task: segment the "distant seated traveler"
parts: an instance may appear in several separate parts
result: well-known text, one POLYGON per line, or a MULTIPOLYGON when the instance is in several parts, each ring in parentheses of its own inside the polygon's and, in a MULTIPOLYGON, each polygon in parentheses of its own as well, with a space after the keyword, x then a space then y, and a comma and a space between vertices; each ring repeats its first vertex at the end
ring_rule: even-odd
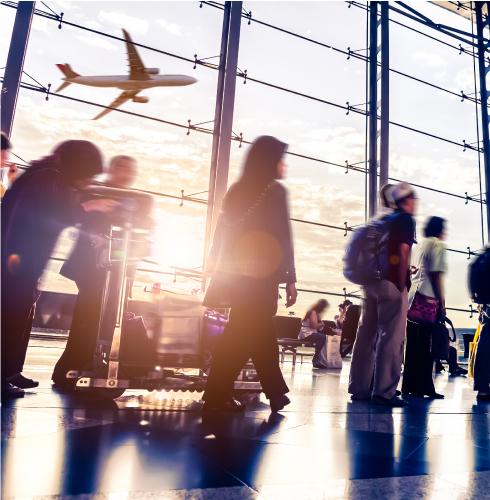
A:
POLYGON ((387 233, 386 256, 386 269, 382 269, 382 276, 363 286, 364 298, 362 316, 353 350, 348 391, 354 400, 371 400, 377 404, 388 406, 405 406, 405 402, 397 397, 397 388, 400 378, 406 327, 406 320, 408 305, 408 290, 410 286, 410 258, 411 248, 415 240, 415 223, 413 218, 416 208, 416 197, 412 186, 406 183, 400 183, 392 187, 390 194, 396 209, 382 218, 387 233))
POLYGON ((107 209, 106 200, 96 200, 100 203, 88 202, 82 206, 79 202, 79 191, 85 187, 92 177, 103 172, 102 156, 98 148, 90 142, 82 140, 69 140, 58 145, 50 155, 32 163, 30 168, 15 181, 2 200, 1 223, 1 283, 2 295, 1 299, 2 313, 1 321, 2 393, 4 397, 22 397, 24 393, 21 389, 35 387, 38 383, 21 376, 31 329, 25 327, 29 324, 37 296, 37 283, 47 264, 59 236, 63 229, 77 222, 84 211, 107 209))
POLYGON ((280 371, 277 342, 273 321, 277 308, 279 283, 286 283, 286 307, 294 305, 297 295, 293 245, 286 188, 278 180, 284 178, 286 169, 283 159, 288 145, 273 137, 261 136, 254 141, 247 153, 240 179, 230 187, 223 202, 222 211, 216 227, 212 249, 207 264, 207 270, 211 275, 211 280, 205 296, 204 305, 214 308, 231 308, 229 322, 213 356, 209 377, 203 398, 205 403, 202 411, 242 411, 244 406, 233 398, 234 381, 250 357, 258 373, 263 390, 270 402, 272 411, 280 411, 289 401, 286 394, 289 390, 280 371))
POLYGON ((325 325, 322 319, 322 315, 325 313, 329 306, 328 300, 320 299, 308 310, 302 322, 302 327, 299 333, 298 338, 315 344, 315 353, 312 362, 314 368, 327 368, 320 362, 320 355, 326 341, 326 334, 324 330, 325 325))

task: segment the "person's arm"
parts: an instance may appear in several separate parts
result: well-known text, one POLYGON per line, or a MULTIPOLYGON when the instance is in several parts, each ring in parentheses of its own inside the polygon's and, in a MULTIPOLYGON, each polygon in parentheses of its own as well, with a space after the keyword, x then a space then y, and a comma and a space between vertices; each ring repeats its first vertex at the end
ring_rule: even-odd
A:
POLYGON ((278 223, 277 228, 283 254, 283 265, 284 279, 286 283, 286 307, 290 307, 296 303, 297 297, 296 280, 297 282, 295 267, 294 249, 291 225, 289 215, 289 209, 286 189, 282 185, 278 184, 277 190, 278 196, 277 213, 278 223))
POLYGON ((310 314, 309 319, 310 325, 312 329, 317 330, 317 331, 322 329, 324 325, 322 321, 319 318, 317 313, 313 310, 310 314))
POLYGON ((445 315, 445 299, 443 285, 443 272, 429 272, 428 274, 434 293, 435 297, 439 300, 441 313, 445 315))
POLYGON ((397 286, 400 291, 403 291, 407 286, 407 274, 409 269, 410 261, 410 255, 411 247, 406 243, 401 243, 399 248, 399 252, 400 264, 398 267, 397 286))

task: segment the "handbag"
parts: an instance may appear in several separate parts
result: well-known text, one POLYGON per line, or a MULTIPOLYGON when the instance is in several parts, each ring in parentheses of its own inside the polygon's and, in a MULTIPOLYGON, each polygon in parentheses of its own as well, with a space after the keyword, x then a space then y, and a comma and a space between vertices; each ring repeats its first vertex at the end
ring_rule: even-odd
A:
POLYGON ((476 355, 477 347, 480 335, 482 325, 483 324, 479 323, 476 330, 473 340, 469 345, 469 351, 468 372, 468 376, 474 379, 474 370, 476 355))
POLYGON ((407 314, 407 318, 411 321, 420 324, 434 324, 437 322, 437 318, 440 305, 439 299, 425 295, 419 292, 418 289, 423 278, 423 273, 425 266, 423 254, 420 260, 420 267, 421 271, 415 294, 407 314))
POLYGON ((432 344, 431 353, 434 359, 439 360, 448 360, 449 356, 449 342, 456 342, 456 333, 452 322, 449 318, 445 317, 436 322, 432 330, 432 344), (451 327, 453 336, 451 339, 446 323, 451 327))

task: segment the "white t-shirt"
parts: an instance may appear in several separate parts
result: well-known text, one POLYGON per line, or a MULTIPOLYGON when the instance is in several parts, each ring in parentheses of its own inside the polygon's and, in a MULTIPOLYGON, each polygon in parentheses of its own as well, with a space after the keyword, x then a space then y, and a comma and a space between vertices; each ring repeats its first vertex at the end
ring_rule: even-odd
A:
POLYGON ((3 198, 3 195, 10 185, 10 183, 8 175, 9 171, 9 167, 1 167, 0 170, 0 185, 1 195, 3 198))
POLYGON ((424 240, 413 261, 412 264, 418 268, 417 272, 412 278, 412 285, 410 291, 410 301, 417 291, 424 295, 431 297, 436 297, 429 276, 429 272, 439 272, 443 273, 447 272, 446 246, 439 238, 433 237, 429 237, 424 240))

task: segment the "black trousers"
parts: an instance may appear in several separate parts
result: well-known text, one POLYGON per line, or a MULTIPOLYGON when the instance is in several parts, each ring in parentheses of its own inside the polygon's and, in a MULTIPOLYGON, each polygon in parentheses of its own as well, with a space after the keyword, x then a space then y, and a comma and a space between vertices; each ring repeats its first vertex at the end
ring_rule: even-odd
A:
POLYGON ((431 352, 431 337, 432 325, 422 325, 408 321, 407 324, 407 332, 405 356, 402 387, 402 392, 428 395, 433 394, 435 390, 432 376, 433 366, 433 358, 431 352))
POLYGON ((210 402, 219 403, 232 397, 235 380, 246 363, 251 358, 257 371, 264 392, 268 398, 281 395, 289 392, 279 365, 279 354, 276 335, 272 319, 277 310, 278 286, 257 287, 255 293, 248 288, 246 293, 231 310, 229 322, 213 355, 210 373, 203 399, 210 402))
POLYGON ((38 276, 12 276, 5 267, 2 271, 1 288, 1 364, 2 382, 16 374, 22 372, 27 350, 35 308, 35 304, 39 294, 37 288, 38 276))

